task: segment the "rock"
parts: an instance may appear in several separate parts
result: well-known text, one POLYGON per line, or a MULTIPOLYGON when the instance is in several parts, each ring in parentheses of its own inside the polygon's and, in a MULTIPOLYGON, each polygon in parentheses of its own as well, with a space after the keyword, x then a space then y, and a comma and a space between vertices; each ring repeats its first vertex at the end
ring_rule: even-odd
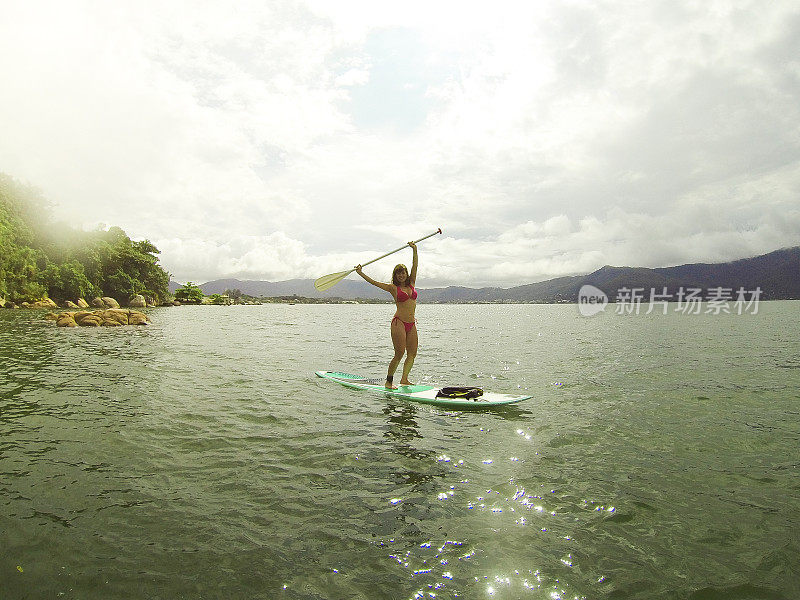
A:
POLYGON ((149 325, 149 318, 143 313, 135 311, 131 311, 129 318, 129 325, 149 325))
POLYGON ((113 321, 119 325, 129 325, 129 313, 131 312, 121 309, 109 309, 102 312, 103 325, 105 326, 108 321, 113 321))
POLYGON ((84 309, 89 307, 89 305, 84 298, 80 298, 77 300, 77 304, 79 308, 84 309))
POLYGON ((102 299, 98 297, 91 300, 91 305, 92 307, 101 308, 105 308, 105 304, 104 304, 102 299))
POLYGON ((78 326, 73 317, 73 313, 62 313, 57 316, 56 324, 60 327, 76 327, 78 326))
POLYGON ((51 312, 45 315, 45 320, 50 320, 57 321, 59 315, 51 312))
POLYGON ((51 313, 46 316, 47 319, 55 320, 59 326, 73 327, 73 326, 96 327, 102 326, 107 327, 114 327, 130 325, 148 325, 150 321, 149 317, 145 314, 140 312, 117 308, 115 309, 110 309, 90 311, 82 310, 74 312, 68 312, 57 315, 51 313))
POLYGON ((26 302, 23 301, 19 306, 21 307, 19 308, 27 309, 32 307, 32 305, 30 303, 26 302))
POLYGON ((174 300, 172 304, 174 306, 180 306, 182 305, 180 301, 176 300, 174 300))
POLYGON ((102 324, 103 320, 101 316, 93 313, 80 320, 79 325, 89 327, 98 327, 102 324))
POLYGON ((68 300, 64 303, 64 307, 66 308, 75 309, 79 308, 79 306, 72 302, 68 300))
POLYGON ((120 306, 118 302, 114 299, 110 297, 103 297, 101 300, 106 308, 120 308, 120 306))
POLYGON ((90 311, 78 311, 72 314, 76 322, 80 325, 84 325, 83 320, 88 317, 94 315, 94 313, 90 311))
POLYGON ((146 302, 145 298, 141 295, 135 295, 128 303, 128 307, 138 308, 142 308, 146 307, 146 302))
POLYGON ((31 308, 58 308, 58 305, 54 301, 46 297, 41 300, 37 301, 27 307, 31 308))

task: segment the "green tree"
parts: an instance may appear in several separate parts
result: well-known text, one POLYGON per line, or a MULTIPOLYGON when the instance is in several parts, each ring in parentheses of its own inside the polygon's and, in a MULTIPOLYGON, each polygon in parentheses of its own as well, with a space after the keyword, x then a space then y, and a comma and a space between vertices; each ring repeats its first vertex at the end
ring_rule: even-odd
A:
POLYGON ((42 209, 41 196, 34 189, 20 184, 8 176, 0 174, 0 295, 10 297, 15 300, 36 300, 44 294, 44 289, 40 286, 36 286, 39 269, 38 261, 39 255, 32 246, 34 234, 30 226, 31 215, 37 214, 42 209))
POLYGON ((127 299, 137 294, 139 289, 143 287, 140 282, 131 275, 118 267, 114 272, 105 277, 103 283, 103 288, 106 294, 114 298, 127 299))
POLYGON ((37 263, 37 252, 32 248, 25 246, 16 246, 11 245, 3 252, 0 261, 0 271, 2 271, 3 283, 5 290, 4 294, 16 301, 27 300, 31 301, 40 299, 46 294, 46 287, 39 282, 39 269, 37 263))
POLYGON ((107 295, 123 300, 147 290, 152 301, 160 302, 169 298, 168 284, 169 276, 158 263, 158 250, 149 240, 133 241, 118 226, 86 233, 64 225, 51 222, 48 203, 39 191, 0 173, 0 296, 9 297, 16 301, 37 299, 46 294, 57 300, 75 299, 95 295, 107 295))
POLYGON ((175 292, 175 298, 181 302, 190 303, 198 303, 202 302, 204 295, 201 289, 192 282, 188 282, 175 292))
POLYGON ((88 280, 85 274, 83 265, 76 261, 61 263, 60 266, 50 262, 41 275, 40 279, 46 287, 48 296, 55 299, 76 301, 77 299, 95 296, 98 292, 94 285, 88 280))

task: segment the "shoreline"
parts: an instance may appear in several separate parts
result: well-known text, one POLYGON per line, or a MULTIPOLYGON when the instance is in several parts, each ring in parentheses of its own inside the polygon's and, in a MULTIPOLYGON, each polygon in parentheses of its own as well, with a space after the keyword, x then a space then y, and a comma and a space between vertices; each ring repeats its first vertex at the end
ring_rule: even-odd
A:
MULTIPOLYGON (((124 310, 132 309, 143 310, 162 308, 178 308, 184 306, 207 306, 211 307, 232 306, 260 306, 265 304, 308 305, 376 305, 380 304, 393 305, 393 301, 365 299, 345 300, 327 300, 311 298, 301 298, 289 300, 272 298, 265 298, 257 302, 205 303, 175 303, 155 305, 148 305, 144 307, 134 307, 124 306, 118 307, 124 310)), ((498 301, 489 301, 420 302, 417 304, 426 306, 447 305, 567 305, 580 306, 581 302, 563 301, 554 302, 532 301, 498 301)), ((49 311, 57 310, 78 312, 87 309, 82 308, 68 307, 62 305, 50 306, 24 306, 16 305, 12 307, 6 305, 5 310, 26 310, 49 311)), ((759 302, 778 302, 789 301, 800 302, 800 299, 792 298, 780 298, 776 299, 760 299, 759 302)), ((631 303, 609 301, 609 305, 628 305, 631 303)), ((679 305, 678 301, 671 301, 667 304, 679 305)), ((701 301, 700 305, 708 305, 708 301, 701 301)), ((643 308, 649 303, 642 303, 643 308)), ((4 307, 0 307, 1 312, 4 307)))

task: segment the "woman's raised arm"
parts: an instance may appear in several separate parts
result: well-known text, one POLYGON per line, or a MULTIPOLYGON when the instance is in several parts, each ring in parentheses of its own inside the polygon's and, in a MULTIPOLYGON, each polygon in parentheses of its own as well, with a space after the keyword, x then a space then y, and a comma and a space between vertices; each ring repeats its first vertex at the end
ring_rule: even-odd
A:
POLYGON ((360 264, 355 267, 356 274, 357 273, 369 283, 386 291, 390 293, 394 298, 395 294, 394 286, 389 284, 377 281, 368 276, 362 272, 362 267, 360 264))
POLYGON ((409 247, 410 245, 413 251, 413 255, 412 268, 409 277, 410 284, 415 287, 417 271, 418 263, 418 254, 416 244, 415 242, 409 242, 409 247))

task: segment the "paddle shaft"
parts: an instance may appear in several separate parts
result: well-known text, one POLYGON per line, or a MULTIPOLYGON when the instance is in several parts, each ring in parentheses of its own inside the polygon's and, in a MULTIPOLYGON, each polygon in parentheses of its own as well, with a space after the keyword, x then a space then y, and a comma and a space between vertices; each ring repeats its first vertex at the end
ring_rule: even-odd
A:
MULTIPOLYGON (((361 266, 363 267, 382 259, 390 255, 400 251, 409 246, 406 244, 381 256, 365 263, 362 263, 361 266)), ((411 243, 416 244, 435 235, 443 233, 442 232, 440 227, 438 230, 417 240, 411 243)), ((356 271, 354 270, 349 272, 356 271)))
MULTIPOLYGON (((320 291, 324 291, 330 288, 346 277, 348 275, 356 270, 356 267, 350 270, 331 274, 318 278, 314 283, 315 288, 320 291)), ((362 267, 375 262, 392 254, 400 251, 407 247, 407 244, 370 261, 361 265, 362 267)), ((415 244, 435 235, 441 233, 441 228, 436 231, 413 242, 415 244)))

